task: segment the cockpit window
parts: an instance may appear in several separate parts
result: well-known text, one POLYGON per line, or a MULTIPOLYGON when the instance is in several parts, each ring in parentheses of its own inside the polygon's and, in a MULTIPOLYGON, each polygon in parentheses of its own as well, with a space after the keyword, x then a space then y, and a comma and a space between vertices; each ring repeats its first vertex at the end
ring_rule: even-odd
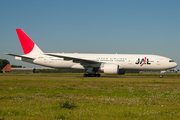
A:
POLYGON ((169 62, 176 62, 173 60, 169 60, 169 62))

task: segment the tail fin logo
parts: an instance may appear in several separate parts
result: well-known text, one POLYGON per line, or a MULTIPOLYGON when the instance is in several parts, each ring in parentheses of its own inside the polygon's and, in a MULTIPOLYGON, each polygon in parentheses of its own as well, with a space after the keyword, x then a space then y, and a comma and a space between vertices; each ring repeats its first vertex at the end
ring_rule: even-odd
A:
POLYGON ((35 44, 29 37, 22 29, 16 29, 17 34, 19 38, 20 42, 24 52, 24 54, 26 54, 30 53, 33 49, 35 45, 35 44))

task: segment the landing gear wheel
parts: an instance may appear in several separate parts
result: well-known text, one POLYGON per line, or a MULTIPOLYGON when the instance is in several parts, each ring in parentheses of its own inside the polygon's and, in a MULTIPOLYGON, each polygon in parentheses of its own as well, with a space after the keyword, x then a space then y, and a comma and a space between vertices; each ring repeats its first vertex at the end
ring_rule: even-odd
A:
POLYGON ((98 74, 93 74, 93 77, 96 77, 97 75, 98 74))
POLYGON ((83 74, 83 77, 87 77, 88 75, 87 74, 83 74))
POLYGON ((164 76, 160 74, 160 76, 158 77, 162 78, 164 76))
POLYGON ((100 74, 83 74, 83 77, 100 77, 100 74))
POLYGON ((100 77, 100 74, 96 74, 96 77, 100 77))
POLYGON ((88 74, 88 77, 92 77, 92 74, 88 74))

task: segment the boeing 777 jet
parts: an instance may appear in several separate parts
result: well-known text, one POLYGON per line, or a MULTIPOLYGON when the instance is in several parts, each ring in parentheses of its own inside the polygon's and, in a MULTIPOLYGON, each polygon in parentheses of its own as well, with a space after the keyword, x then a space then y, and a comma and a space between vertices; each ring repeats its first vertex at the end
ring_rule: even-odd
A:
MULTIPOLYGON (((102 71, 106 74, 125 74, 126 69, 127 70, 149 71, 162 71, 166 70, 171 69, 177 66, 177 63, 172 60, 172 59, 165 57, 157 55, 139 54, 93 54, 71 53, 44 53, 28 36, 22 29, 16 29, 17 34, 19 38, 22 48, 24 52, 24 55, 8 54, 7 55, 15 56, 15 59, 30 63, 53 68, 62 69, 84 69, 88 72, 83 74, 84 77, 100 77, 100 74, 97 74, 98 71, 102 71)), ((160 77, 162 77, 162 74, 160 74, 160 77)))

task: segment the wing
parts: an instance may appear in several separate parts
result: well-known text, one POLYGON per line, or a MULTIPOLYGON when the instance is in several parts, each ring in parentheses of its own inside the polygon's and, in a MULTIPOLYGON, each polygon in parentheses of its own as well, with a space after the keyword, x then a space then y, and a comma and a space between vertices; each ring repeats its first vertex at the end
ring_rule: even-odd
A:
POLYGON ((91 60, 79 58, 68 56, 66 56, 54 54, 53 54, 48 53, 44 55, 47 55, 55 57, 64 58, 64 60, 71 60, 76 63, 85 64, 98 64, 103 63, 98 61, 92 60, 91 60))

